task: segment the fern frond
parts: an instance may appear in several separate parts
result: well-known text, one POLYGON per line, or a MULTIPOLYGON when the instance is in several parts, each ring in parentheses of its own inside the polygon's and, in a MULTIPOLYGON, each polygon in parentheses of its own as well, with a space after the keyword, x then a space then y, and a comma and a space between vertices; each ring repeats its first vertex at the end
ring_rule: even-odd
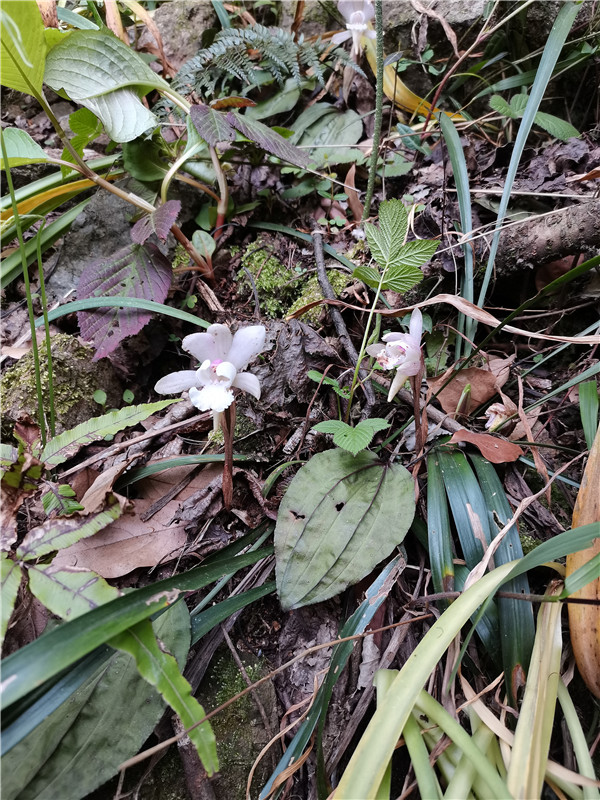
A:
MULTIPOLYGON (((281 29, 269 29, 261 25, 243 29, 229 28, 219 32, 211 46, 201 51, 184 64, 174 80, 173 88, 183 93, 193 91, 201 95, 213 94, 217 83, 225 72, 249 87, 256 85, 256 72, 265 69, 282 85, 290 75, 299 85, 303 72, 311 68, 317 81, 324 87, 325 66, 321 60, 329 45, 320 41, 314 43, 296 42, 291 34, 281 29)), ((352 66, 358 73, 365 74, 341 47, 327 54, 327 65, 339 60, 344 66, 352 66)))

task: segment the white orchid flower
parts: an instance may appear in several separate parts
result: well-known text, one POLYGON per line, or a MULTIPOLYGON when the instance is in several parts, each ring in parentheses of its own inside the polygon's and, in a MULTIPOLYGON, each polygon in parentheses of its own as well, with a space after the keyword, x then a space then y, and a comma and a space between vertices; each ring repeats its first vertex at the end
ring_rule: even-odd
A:
POLYGON ((372 0, 339 0, 338 5, 338 9, 346 21, 346 31, 335 34, 332 38, 332 42, 339 44, 352 37, 352 54, 359 56, 362 50, 361 43, 361 37, 365 36, 372 39, 375 38, 375 32, 370 28, 368 23, 374 18, 374 9, 372 0))
POLYGON ((243 371, 257 356, 264 349, 266 333, 264 326, 251 326, 238 330, 233 337, 227 325, 215 324, 208 327, 206 332, 189 335, 183 339, 182 347, 197 359, 201 364, 198 370, 184 370, 168 374, 159 380, 155 386, 155 391, 161 394, 174 394, 188 391, 191 402, 201 411, 212 411, 216 429, 222 412, 230 406, 234 399, 233 388, 237 388, 260 399, 261 391, 259 380, 255 375, 243 371))
POLYGON ((422 315, 419 309, 412 311, 408 334, 392 333, 385 335, 382 342, 371 345, 366 348, 366 352, 375 358, 383 369, 396 369, 396 373, 392 381, 388 396, 388 402, 390 402, 409 377, 417 374, 421 367, 421 355, 422 315))

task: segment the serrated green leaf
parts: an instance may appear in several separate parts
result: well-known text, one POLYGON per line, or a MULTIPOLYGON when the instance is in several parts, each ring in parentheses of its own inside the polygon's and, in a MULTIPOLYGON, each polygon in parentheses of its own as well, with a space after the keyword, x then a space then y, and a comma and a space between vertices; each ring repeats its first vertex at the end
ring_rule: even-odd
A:
POLYGON ((408 229, 408 214, 404 204, 399 200, 395 199, 382 202, 379 209, 379 228, 367 222, 364 227, 367 239, 372 254, 381 269, 386 269, 391 263, 395 263, 395 255, 402 248, 408 229))
POLYGON ((381 278, 380 274, 373 268, 365 265, 357 266, 353 273, 353 277, 362 281, 371 288, 376 289, 379 285, 381 278))
MULTIPOLYGON (((101 122, 93 112, 87 108, 81 108, 69 115, 69 126, 74 135, 70 141, 71 145, 81 157, 82 157, 84 148, 100 134, 102 129, 101 122)), ((62 159, 69 161, 70 155, 66 148, 63 152, 62 159)), ((62 170, 68 170, 64 167, 61 167, 62 170)))
POLYGON ((411 476, 402 466, 381 464, 373 453, 363 452, 354 457, 339 449, 316 454, 294 477, 280 505, 275 532, 277 583, 281 603, 286 610, 325 600, 362 579, 402 541, 415 513, 414 487, 411 476))
POLYGON ((525 93, 519 93, 512 96, 510 100, 510 105, 512 112, 512 116, 515 118, 520 118, 523 114, 528 102, 528 95, 525 93))
POLYGON ((0 37, 1 47, 0 62, 1 84, 29 95, 41 93, 43 80, 46 51, 43 22, 35 0, 20 0, 20 2, 3 3, 0 12, 0 37))
MULTIPOLYGON (((158 692, 140 676, 134 661, 128 653, 116 652, 96 669, 74 692, 69 692, 68 699, 46 717, 2 759, 2 780, 3 800, 43 800, 81 800, 117 773, 120 764, 137 753, 163 714, 165 705, 158 692)), ((190 640, 190 619, 185 603, 177 603, 153 623, 155 633, 176 658, 180 668, 184 668, 190 640)))
POLYGON ((30 590, 52 613, 67 621, 95 608, 120 596, 119 590, 109 585, 103 577, 90 570, 74 567, 50 566, 31 566, 28 571, 30 590))
MULTIPOLYGON (((191 686, 181 673, 174 657, 163 649, 159 645, 149 620, 144 620, 111 640, 111 645, 127 652, 134 658, 141 676, 159 691, 163 698, 178 715, 187 730, 206 715, 203 708, 193 696, 191 686)), ((215 738, 210 723, 207 721, 189 731, 188 735, 195 747, 206 771, 210 777, 219 769, 215 738)))
POLYGON ((22 571, 19 565, 14 561, 8 557, 6 553, 0 551, 1 606, 0 637, 0 647, 3 642, 16 599, 22 576, 22 571))
POLYGON ((382 288, 386 290, 389 289, 398 293, 402 294, 407 292, 423 279, 423 272, 418 268, 410 266, 393 266, 388 269, 382 288))
POLYGON ((489 100, 489 104, 493 110, 503 116, 511 118, 515 118, 515 113, 509 104, 504 98, 499 95, 492 95, 489 100))
POLYGON ((119 517, 122 512, 119 502, 114 501, 113 505, 100 512, 86 516, 67 519, 48 520, 41 525, 30 530, 17 550, 17 556, 21 559, 26 561, 36 559, 49 553, 63 549, 72 545, 84 538, 88 538, 104 528, 119 517))
POLYGON ((333 434, 333 442, 339 447, 346 450, 355 456, 361 451, 368 447, 376 433, 389 427, 389 423, 382 419, 368 419, 360 421, 354 428, 341 420, 330 420, 319 423, 312 428, 319 432, 333 434))
MULTIPOLYGON (((2 133, 7 153, 9 167, 15 167, 27 164, 48 162, 49 158, 42 148, 23 130, 15 128, 6 128, 2 133)), ((0 169, 6 169, 2 156, 0 156, 0 169)))
POLYGON ((68 40, 58 45, 51 50, 47 57, 44 78, 45 83, 56 91, 64 90, 72 100, 79 102, 130 87, 142 96, 152 89, 164 90, 168 88, 168 84, 148 67, 138 54, 115 36, 107 31, 80 30, 72 33, 68 40))
POLYGON ((64 432, 55 437, 48 443, 42 452, 41 459, 48 466, 55 466, 62 463, 73 455, 82 447, 92 442, 117 433, 125 428, 138 424, 152 415, 179 400, 159 401, 154 403, 131 406, 97 417, 92 418, 70 430, 64 432))
POLYGON ((568 139, 581 136, 580 132, 572 125, 566 121, 547 113, 538 111, 535 115, 534 119, 534 123, 546 130, 550 135, 563 141, 567 141, 568 139))
POLYGON ((390 266, 394 269, 398 267, 409 268, 418 268, 424 265, 435 253, 439 245, 439 241, 418 239, 410 241, 406 243, 399 248, 391 262, 390 266))

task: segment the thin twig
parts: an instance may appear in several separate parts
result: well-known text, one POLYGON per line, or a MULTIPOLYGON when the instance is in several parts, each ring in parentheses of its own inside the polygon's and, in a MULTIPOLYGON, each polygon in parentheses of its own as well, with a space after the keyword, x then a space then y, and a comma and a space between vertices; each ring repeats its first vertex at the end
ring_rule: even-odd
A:
POLYGON ((369 217, 371 203, 374 191, 381 135, 382 121, 383 97, 384 65, 383 32, 383 21, 382 0, 375 0, 376 63, 376 91, 374 125, 371 160, 363 212, 363 221, 369 217))
MULTIPOLYGON (((313 242, 318 281, 324 298, 335 301, 336 297, 327 275, 324 258, 322 233, 315 229, 311 234, 313 242)), ((330 314, 337 334, 352 364, 356 368, 358 361, 358 353, 349 335, 341 313, 335 306, 330 306, 330 314)), ((367 418, 376 401, 375 395, 371 383, 367 378, 368 373, 362 368, 359 373, 365 395, 366 403, 361 414, 362 419, 367 418)))

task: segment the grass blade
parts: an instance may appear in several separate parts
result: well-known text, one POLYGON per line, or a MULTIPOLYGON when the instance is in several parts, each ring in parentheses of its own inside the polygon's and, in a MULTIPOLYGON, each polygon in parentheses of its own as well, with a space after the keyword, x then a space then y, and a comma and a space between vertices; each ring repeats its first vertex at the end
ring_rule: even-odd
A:
POLYGON ((436 592, 454 591, 454 568, 451 531, 446 494, 439 464, 439 456, 435 451, 427 458, 427 511, 428 545, 431 570, 434 587, 436 592))
POLYGON ((502 224, 506 215, 513 185, 520 160, 536 114, 567 36, 581 7, 579 3, 566 3, 561 6, 547 40, 526 107, 518 131, 507 173, 487 265, 477 304, 483 307, 492 273, 498 248, 502 224))
POLYGON ((587 446, 590 451, 592 448, 598 427, 598 411, 599 403, 598 390, 596 381, 591 380, 580 383, 579 390, 580 413, 587 446))

